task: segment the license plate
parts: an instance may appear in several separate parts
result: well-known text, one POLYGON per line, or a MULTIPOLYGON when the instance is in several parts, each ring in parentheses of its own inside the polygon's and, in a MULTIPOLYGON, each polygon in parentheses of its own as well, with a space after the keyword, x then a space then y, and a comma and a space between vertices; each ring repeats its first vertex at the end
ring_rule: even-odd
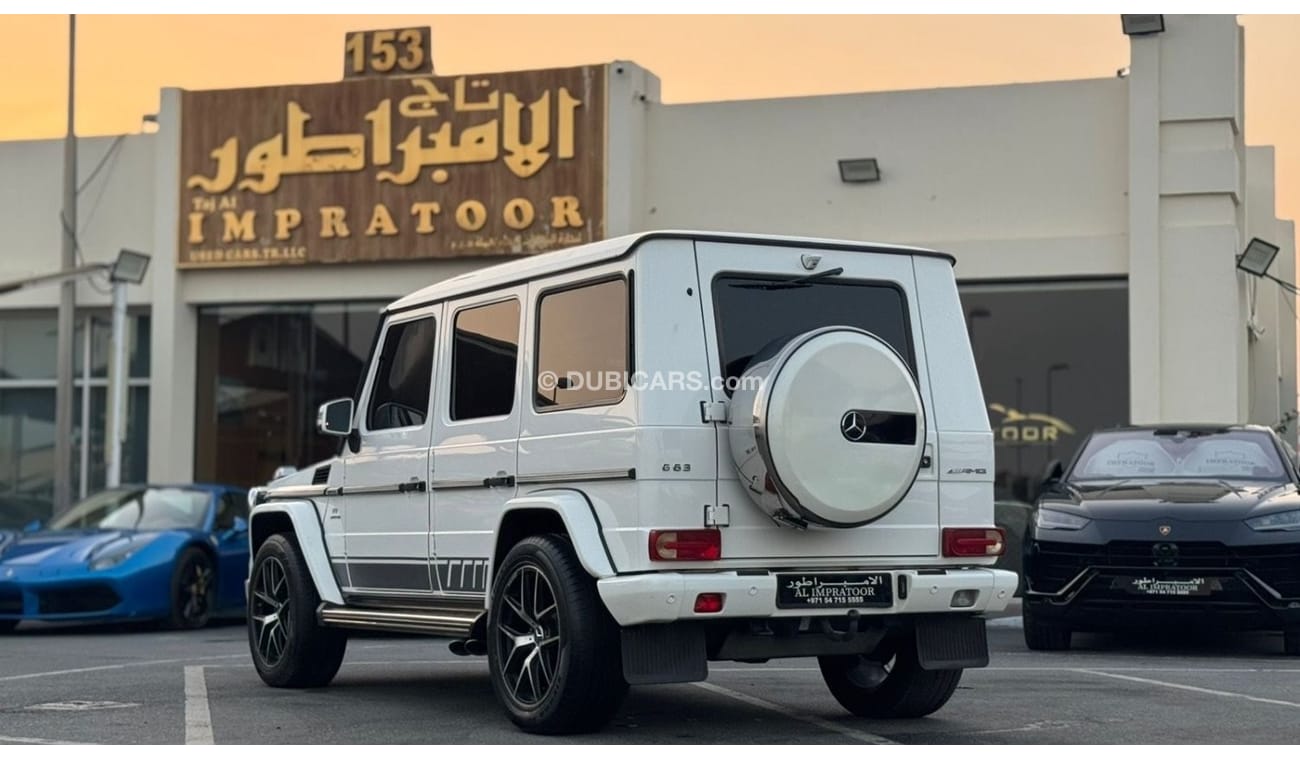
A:
POLYGON ((777 574, 777 608, 830 608, 891 607, 893 599, 892 577, 888 572, 859 573, 777 574))
POLYGON ((1115 578, 1114 587, 1136 596, 1185 598, 1189 597, 1205 597, 1223 589, 1219 579, 1196 576, 1179 578, 1158 578, 1149 576, 1115 578))

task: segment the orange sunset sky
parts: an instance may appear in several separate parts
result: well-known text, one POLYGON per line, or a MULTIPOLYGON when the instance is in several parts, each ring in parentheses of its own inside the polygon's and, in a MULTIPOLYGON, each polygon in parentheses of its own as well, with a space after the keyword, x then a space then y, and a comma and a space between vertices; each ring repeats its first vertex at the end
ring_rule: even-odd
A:
MULTIPOLYGON (((78 16, 77 129, 83 135, 139 131, 141 115, 156 111, 161 86, 201 89, 335 80, 341 77, 345 31, 414 25, 432 26, 435 70, 444 74, 539 68, 629 59, 661 77, 663 100, 668 103, 1114 76, 1129 61, 1128 46, 1117 15, 1085 16, 78 16)), ((1249 144, 1271 144, 1277 147, 1277 211, 1282 218, 1300 219, 1300 16, 1241 16, 1246 32, 1246 137, 1249 144)), ((52 138, 64 133, 67 19, 61 16, 0 16, 0 71, 5 72, 0 94, 0 139, 52 138)))

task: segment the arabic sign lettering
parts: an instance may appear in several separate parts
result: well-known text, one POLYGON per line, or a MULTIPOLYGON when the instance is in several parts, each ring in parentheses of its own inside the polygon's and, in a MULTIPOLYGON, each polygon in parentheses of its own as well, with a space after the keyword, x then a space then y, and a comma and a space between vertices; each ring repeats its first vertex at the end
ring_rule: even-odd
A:
POLYGON ((533 253, 595 240, 603 236, 605 68, 592 67, 452 77, 366 78, 326 84, 182 93, 180 265, 193 267, 346 262, 533 253))

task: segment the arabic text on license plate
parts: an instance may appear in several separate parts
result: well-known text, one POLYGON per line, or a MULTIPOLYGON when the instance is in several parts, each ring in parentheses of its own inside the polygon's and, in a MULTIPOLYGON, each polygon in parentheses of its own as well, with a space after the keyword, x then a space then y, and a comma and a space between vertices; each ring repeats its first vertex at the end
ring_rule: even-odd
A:
POLYGON ((890 573, 877 572, 873 573, 843 573, 781 574, 777 576, 778 585, 777 604, 779 608, 838 608, 861 607, 888 607, 892 605, 892 586, 890 573))
POLYGON ((1127 589, 1131 594, 1160 597, 1191 597, 1208 596, 1213 590, 1217 590, 1219 585, 1215 580, 1202 577, 1172 578, 1159 578, 1144 576, 1127 579, 1127 589))

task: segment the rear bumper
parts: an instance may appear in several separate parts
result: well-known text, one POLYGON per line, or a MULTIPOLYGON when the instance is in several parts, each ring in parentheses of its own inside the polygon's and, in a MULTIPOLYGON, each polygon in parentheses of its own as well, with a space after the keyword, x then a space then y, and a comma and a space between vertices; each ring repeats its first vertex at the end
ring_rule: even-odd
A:
MULTIPOLYGON (((690 620, 787 618, 844 616, 851 608, 782 609, 777 606, 777 577, 774 573, 752 574, 731 571, 694 573, 660 572, 610 577, 597 581, 598 592, 614 619, 622 626, 690 620), (694 613, 694 600, 701 593, 725 593, 724 609, 715 613, 694 613)), ((883 616, 948 613, 990 613, 1003 611, 1012 598, 1017 587, 1018 575, 1012 572, 989 568, 949 569, 891 569, 896 584, 900 575, 905 578, 906 596, 895 594, 891 606, 854 608, 861 616, 883 616), (953 607, 953 596, 958 591, 975 591, 977 595, 972 606, 953 607)))

